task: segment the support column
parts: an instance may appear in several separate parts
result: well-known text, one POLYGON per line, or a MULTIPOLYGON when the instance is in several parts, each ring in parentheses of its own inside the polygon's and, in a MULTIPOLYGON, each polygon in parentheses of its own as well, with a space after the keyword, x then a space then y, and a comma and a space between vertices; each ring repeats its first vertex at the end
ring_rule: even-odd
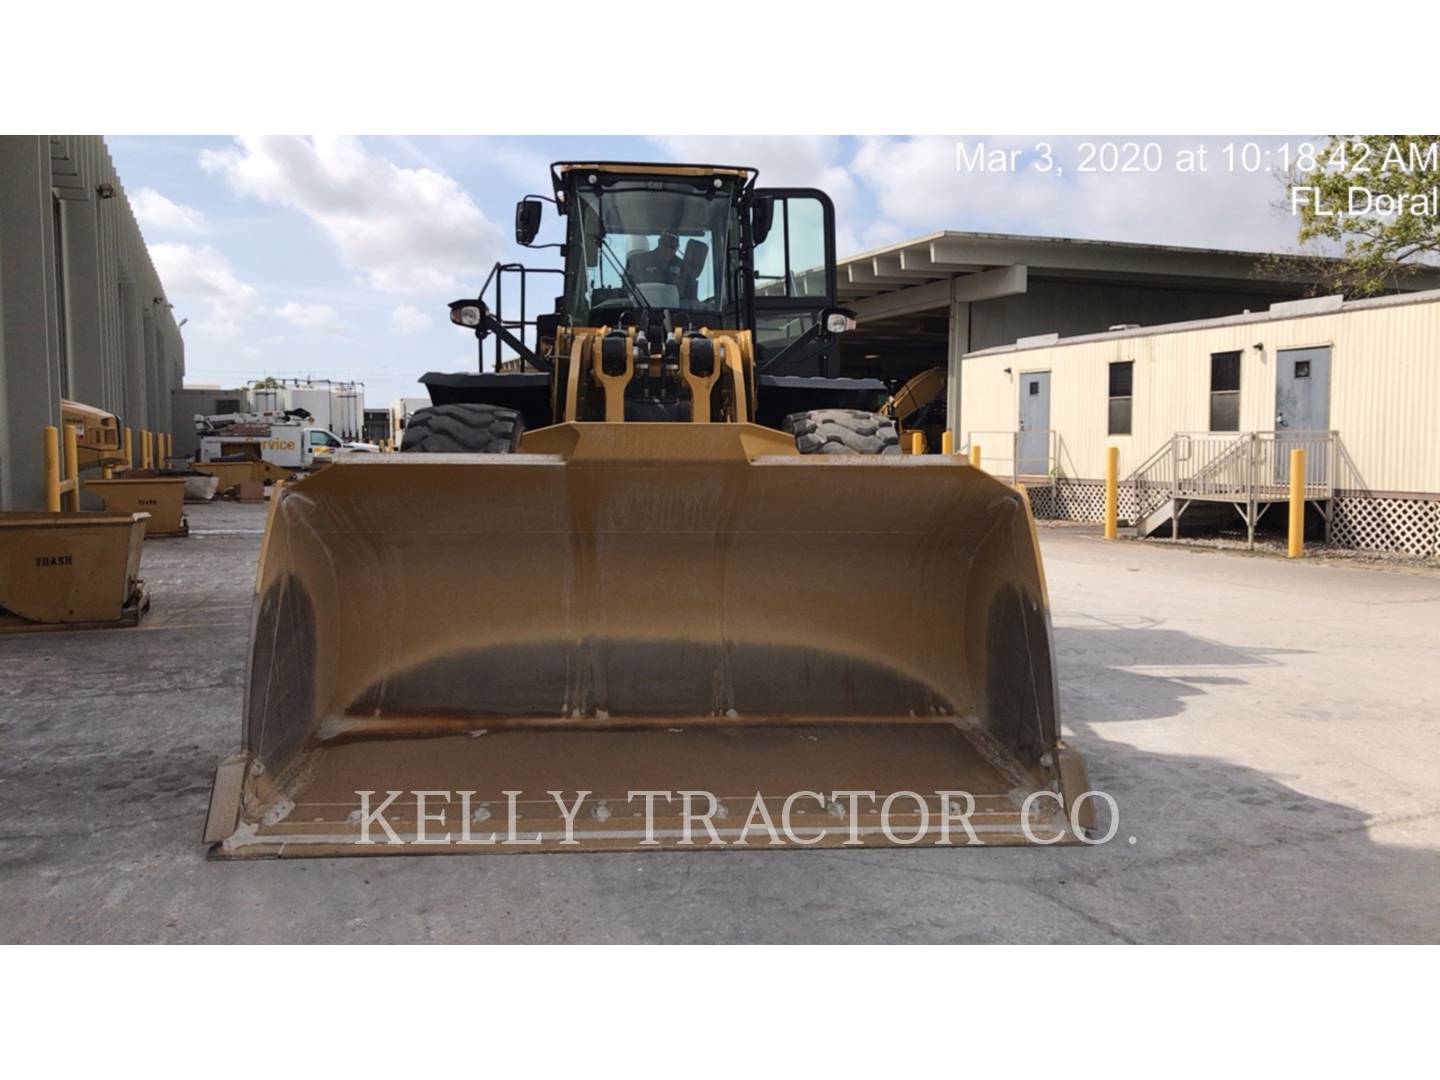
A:
POLYGON ((157 319, 156 350, 152 377, 148 385, 149 395, 147 402, 147 410, 149 414, 149 428, 157 433, 168 428, 170 424, 169 407, 169 361, 164 336, 160 333, 157 319))
POLYGON ((70 368, 70 396, 74 400, 104 409, 108 400, 102 367, 102 318, 98 248, 98 226, 95 203, 92 199, 67 197, 60 200, 63 222, 66 299, 65 305, 67 352, 70 368))
POLYGON ((969 349, 970 321, 970 302, 955 298, 955 279, 952 278, 949 306, 949 320, 947 354, 947 376, 946 389, 947 427, 955 433, 957 445, 964 445, 965 433, 961 428, 961 358, 969 349))
POLYGON ((142 393, 137 414, 133 419, 135 427, 148 429, 155 425, 153 385, 158 376, 157 347, 157 333, 150 299, 141 292, 141 314, 143 334, 142 366, 143 370, 142 393))
POLYGON ((44 427, 60 427, 59 356, 53 292, 53 222, 49 170, 49 139, 44 136, 4 136, 0 138, 0 508, 38 510, 45 506, 43 444, 44 427))
POLYGON ((119 287, 123 364, 123 394, 120 412, 123 426, 137 429, 145 427, 148 420, 145 414, 145 339, 138 288, 133 282, 122 282, 119 287))

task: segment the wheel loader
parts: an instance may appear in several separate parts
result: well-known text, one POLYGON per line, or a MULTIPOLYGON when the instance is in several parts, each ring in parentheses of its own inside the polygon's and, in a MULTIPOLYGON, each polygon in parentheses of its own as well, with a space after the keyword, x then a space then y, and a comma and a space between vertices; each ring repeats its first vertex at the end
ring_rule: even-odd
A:
POLYGON ((507 266, 498 266, 479 297, 451 303, 451 321, 480 338, 481 371, 424 376, 433 404, 411 418, 399 453, 352 458, 280 486, 271 504, 257 575, 241 748, 218 766, 204 837, 216 857, 596 850, 1076 842, 1091 825, 1082 759, 1061 740, 1047 594, 1027 497, 953 456, 901 454, 882 381, 841 376, 839 342, 855 318, 836 303, 833 205, 820 190, 759 188, 753 168, 572 161, 551 167, 552 194, 528 196, 516 207, 516 241, 534 246, 547 201, 560 218, 561 292, 551 313, 517 318, 498 296, 507 266), (486 341, 496 344, 492 370, 483 370, 486 341))

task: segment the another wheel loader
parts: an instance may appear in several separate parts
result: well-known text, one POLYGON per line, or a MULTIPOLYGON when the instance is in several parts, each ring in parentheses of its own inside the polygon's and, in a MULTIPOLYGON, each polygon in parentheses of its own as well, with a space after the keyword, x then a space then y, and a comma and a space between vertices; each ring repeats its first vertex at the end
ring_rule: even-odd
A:
POLYGON ((552 167, 553 197, 528 196, 516 209, 517 240, 534 244, 545 200, 563 217, 563 291, 552 314, 507 319, 498 296, 453 302, 451 320, 496 343, 496 371, 424 376, 434 404, 411 418, 400 454, 345 459, 276 492, 258 571, 241 750, 218 768, 205 835, 217 857, 615 849, 1060 842, 1082 839, 1090 821, 1083 763, 1060 739, 1048 599, 1026 496, 952 456, 901 456, 881 381, 840 377, 837 338, 855 323, 835 302, 834 211, 822 191, 757 188, 754 169, 698 165, 565 163, 552 167))

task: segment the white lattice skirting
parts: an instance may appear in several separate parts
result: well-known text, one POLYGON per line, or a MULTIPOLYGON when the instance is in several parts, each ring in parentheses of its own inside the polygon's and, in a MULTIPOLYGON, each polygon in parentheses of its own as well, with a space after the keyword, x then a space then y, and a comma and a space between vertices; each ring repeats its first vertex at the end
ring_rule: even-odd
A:
MULTIPOLYGON (((1401 497, 1342 492, 1335 498, 1332 544, 1342 547, 1440 558, 1440 497, 1401 497)), ((1035 516, 1040 519, 1102 522, 1104 513, 1104 481, 1058 479, 1051 488, 1031 488, 1029 493, 1035 516)), ((1135 490, 1122 485, 1119 491, 1119 516, 1124 520, 1133 520, 1137 511, 1135 490)), ((1147 491, 1147 501, 1154 501, 1152 493, 1147 491)))
POLYGON ((1335 500, 1332 540, 1335 545, 1366 550, 1396 552, 1433 557, 1440 556, 1440 498, 1425 498, 1340 494, 1335 500))
MULTIPOLYGON (((1028 491, 1035 516, 1040 519, 1102 522, 1104 517, 1104 482, 1059 479, 1050 487, 1032 487, 1028 491)), ((1135 516, 1135 494, 1133 490, 1122 486, 1118 493, 1120 518, 1129 520, 1135 516)))

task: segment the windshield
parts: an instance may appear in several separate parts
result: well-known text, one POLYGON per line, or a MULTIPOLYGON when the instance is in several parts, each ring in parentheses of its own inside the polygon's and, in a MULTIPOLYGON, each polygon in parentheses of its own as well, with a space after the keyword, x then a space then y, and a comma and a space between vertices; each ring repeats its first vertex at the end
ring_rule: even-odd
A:
POLYGON ((655 311, 722 312, 732 301, 733 180, 724 179, 720 188, 703 189, 692 182, 653 179, 618 180, 602 187, 576 186, 573 205, 570 288, 566 309, 577 323, 595 325, 626 310, 634 312, 649 307, 655 311))

